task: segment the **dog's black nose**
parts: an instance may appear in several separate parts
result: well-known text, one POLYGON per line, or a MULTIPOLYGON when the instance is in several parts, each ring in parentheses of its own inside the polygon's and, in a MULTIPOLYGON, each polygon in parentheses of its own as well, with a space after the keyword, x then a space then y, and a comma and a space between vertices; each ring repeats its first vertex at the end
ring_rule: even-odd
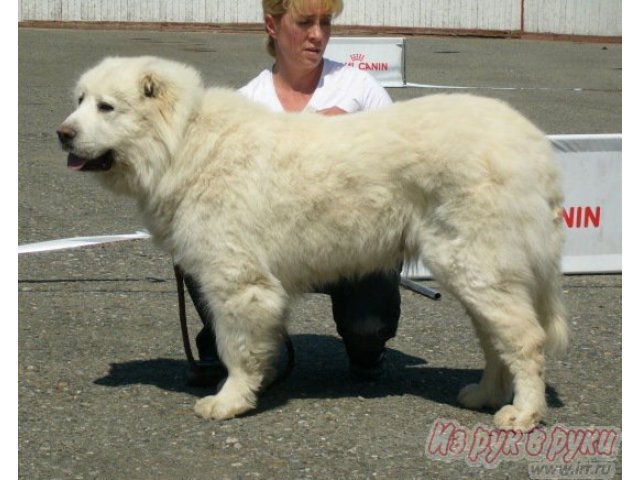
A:
POLYGON ((62 125, 56 130, 59 140, 62 144, 66 145, 70 144, 76 135, 76 131, 73 128, 62 125))

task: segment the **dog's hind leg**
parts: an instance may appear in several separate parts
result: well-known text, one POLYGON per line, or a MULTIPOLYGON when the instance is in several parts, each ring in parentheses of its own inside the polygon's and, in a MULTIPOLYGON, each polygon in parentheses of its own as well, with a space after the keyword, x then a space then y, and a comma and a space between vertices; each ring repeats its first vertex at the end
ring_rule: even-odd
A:
POLYGON ((286 294, 277 281, 265 275, 256 275, 247 283, 238 283, 238 287, 234 289, 227 284, 224 292, 214 304, 215 318, 215 330, 218 352, 228 371, 228 376, 219 392, 215 395, 205 397, 196 402, 195 409, 196 414, 206 419, 229 419, 256 407, 258 391, 272 380, 275 375, 275 365, 282 337, 286 304, 286 294))
POLYGON ((509 370, 501 359, 494 347, 490 337, 477 323, 474 319, 473 315, 470 315, 473 321, 474 326, 484 353, 486 364, 480 382, 476 384, 470 384, 466 386, 459 392, 458 401, 466 407, 473 409, 481 409, 485 407, 497 408, 511 402, 513 395, 513 378, 509 370))
POLYGON ((544 416, 546 409, 544 374, 544 356, 545 332, 538 320, 526 288, 512 285, 508 287, 487 288, 472 297, 461 298, 473 320, 486 337, 481 336, 481 343, 484 343, 487 367, 479 384, 462 388, 459 398, 465 405, 475 408, 482 406, 496 406, 507 398, 509 391, 503 384, 505 379, 512 378, 514 395, 513 404, 503 406, 495 415, 494 420, 498 427, 507 429, 530 430, 544 416), (504 367, 509 372, 501 372, 504 367))

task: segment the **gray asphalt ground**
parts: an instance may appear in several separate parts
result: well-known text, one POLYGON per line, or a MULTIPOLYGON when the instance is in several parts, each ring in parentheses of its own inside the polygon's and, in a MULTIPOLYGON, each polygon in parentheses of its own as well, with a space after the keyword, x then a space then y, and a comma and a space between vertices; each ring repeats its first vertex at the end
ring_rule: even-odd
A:
MULTIPOLYGON (((257 413, 224 422, 203 421, 192 413, 193 402, 211 391, 186 387, 186 367, 177 318, 177 301, 170 258, 145 240, 19 257, 19 479, 285 479, 400 478, 404 479, 527 478, 528 460, 504 461, 495 468, 471 467, 461 460, 434 461, 424 454, 428 433, 436 419, 450 419, 468 427, 491 424, 491 412, 466 411, 455 402, 458 389, 479 377, 483 364, 480 348, 459 304, 446 294, 435 302, 403 289, 401 322, 397 337, 390 342, 386 373, 376 382, 357 381, 349 375, 345 353, 335 331, 327 296, 307 295, 291 311, 290 327, 298 362, 291 377, 263 394, 257 413)), ((58 148, 54 129, 72 109, 71 89, 78 75, 107 54, 154 54, 182 60, 200 68, 209 84, 239 87, 269 63, 261 35, 135 31, 80 31, 19 29, 19 244, 75 236, 134 232, 142 226, 131 203, 102 191, 85 175, 67 171, 65 156, 58 148)), ((508 100, 549 133, 621 133, 621 45, 516 40, 409 37, 407 51, 407 81, 418 83, 488 87, 522 87, 513 91, 479 89, 475 92, 508 100)), ((622 364, 621 359, 621 275, 566 276, 563 287, 574 337, 567 357, 548 363, 549 425, 621 427, 622 364)), ((389 90, 396 101, 434 92, 429 90, 407 88, 389 90)), ((194 310, 189 310, 192 333, 198 328, 194 310)), ((621 476, 621 456, 617 456, 616 479, 621 476)))

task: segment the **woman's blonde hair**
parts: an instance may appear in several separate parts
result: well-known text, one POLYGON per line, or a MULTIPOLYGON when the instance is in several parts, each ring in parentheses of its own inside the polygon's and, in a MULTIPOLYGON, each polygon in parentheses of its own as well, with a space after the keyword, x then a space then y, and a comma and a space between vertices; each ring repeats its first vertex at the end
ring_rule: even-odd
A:
MULTIPOLYGON (((308 0, 262 0, 263 12, 263 16, 269 15, 273 16, 276 20, 283 16, 285 13, 290 12, 295 16, 300 15, 304 15, 308 0)), ((313 0, 315 5, 319 5, 334 18, 338 16, 343 10, 343 0, 313 0)), ((275 43, 273 38, 269 36, 267 43, 267 50, 270 55, 275 58, 275 43)))

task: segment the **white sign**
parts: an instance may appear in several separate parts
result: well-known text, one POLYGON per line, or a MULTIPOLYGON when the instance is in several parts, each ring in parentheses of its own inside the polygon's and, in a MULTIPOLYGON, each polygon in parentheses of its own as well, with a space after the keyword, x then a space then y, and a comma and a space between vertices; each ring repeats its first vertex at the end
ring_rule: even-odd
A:
POLYGON ((380 84, 385 87, 405 87, 405 39, 400 37, 331 37, 324 56, 332 60, 340 62, 371 73, 380 84))
POLYGON ((563 258, 563 273, 599 273, 622 272, 622 135, 557 135, 549 137, 553 144, 556 157, 562 168, 564 177, 565 204, 563 211, 563 218, 567 233, 566 243, 563 258))

